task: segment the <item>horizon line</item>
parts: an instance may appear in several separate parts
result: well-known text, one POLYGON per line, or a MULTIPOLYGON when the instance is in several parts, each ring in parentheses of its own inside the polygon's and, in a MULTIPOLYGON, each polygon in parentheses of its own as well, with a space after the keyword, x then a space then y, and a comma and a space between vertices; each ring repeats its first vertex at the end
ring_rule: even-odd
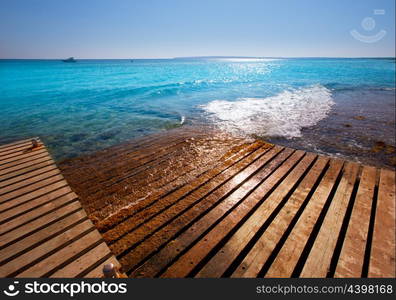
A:
MULTIPOLYGON (((188 56, 166 57, 144 57, 108 58, 89 58, 81 57, 83 58, 74 57, 75 59, 84 60, 147 60, 178 59, 183 59, 206 58, 230 58, 263 59, 282 59, 305 58, 396 58, 396 56, 225 56, 210 55, 206 56, 188 56)), ((62 60, 66 57, 60 57, 58 58, 0 58, 0 60, 62 60)))

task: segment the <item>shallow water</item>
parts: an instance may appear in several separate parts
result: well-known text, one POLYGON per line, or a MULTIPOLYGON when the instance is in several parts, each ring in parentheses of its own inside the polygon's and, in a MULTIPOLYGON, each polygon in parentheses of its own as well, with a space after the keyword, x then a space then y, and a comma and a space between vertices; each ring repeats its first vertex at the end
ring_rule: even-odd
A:
POLYGON ((41 136, 57 160, 92 152, 140 136, 188 124, 208 124, 238 135, 256 136, 287 145, 308 150, 321 152, 379 165, 391 165, 392 154, 388 145, 395 146, 395 59, 233 59, 222 59, 120 60, 79 60, 76 64, 52 60, 0 60, 0 144, 33 136, 41 136), (374 148, 382 143, 386 146, 374 148))

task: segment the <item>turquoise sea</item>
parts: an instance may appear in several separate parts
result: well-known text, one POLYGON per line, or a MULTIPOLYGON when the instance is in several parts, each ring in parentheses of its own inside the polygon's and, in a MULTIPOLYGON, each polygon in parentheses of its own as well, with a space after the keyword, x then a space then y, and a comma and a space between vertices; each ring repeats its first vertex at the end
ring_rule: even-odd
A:
MULTIPOLYGON (((79 60, 75 63, 66 63, 59 60, 0 60, 0 144, 39 135, 57 160, 92 152, 140 136, 180 126, 206 124, 239 135, 253 136, 294 147, 346 157, 361 161, 370 160, 370 149, 379 142, 395 146, 395 59, 359 59, 311 58, 291 59, 225 58, 183 58, 185 59, 132 60, 79 60)), ((387 164, 385 156, 382 163, 387 164)))

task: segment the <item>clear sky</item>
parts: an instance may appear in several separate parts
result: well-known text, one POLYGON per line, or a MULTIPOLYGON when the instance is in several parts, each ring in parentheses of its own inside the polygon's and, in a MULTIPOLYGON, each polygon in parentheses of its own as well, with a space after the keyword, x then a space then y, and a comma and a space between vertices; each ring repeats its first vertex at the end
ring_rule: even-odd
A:
POLYGON ((189 56, 237 56, 308 57, 320 56, 333 57, 352 57, 395 56, 395 0, 138 0, 0 0, 0 58, 63 58, 71 56, 78 58, 159 58, 189 56), (354 29, 364 36, 374 36, 382 30, 386 30, 386 36, 374 43, 365 43, 353 38, 350 31, 354 29), (374 14, 375 9, 385 9, 385 14, 374 14), (362 28, 362 21, 366 18, 373 18, 368 21, 362 28))

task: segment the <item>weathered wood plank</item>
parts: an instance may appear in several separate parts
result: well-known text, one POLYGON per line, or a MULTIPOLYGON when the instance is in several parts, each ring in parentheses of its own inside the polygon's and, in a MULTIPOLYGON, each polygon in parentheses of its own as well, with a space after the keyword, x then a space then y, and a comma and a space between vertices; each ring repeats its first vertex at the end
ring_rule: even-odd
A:
MULTIPOLYGON (((161 222, 162 224, 169 219, 170 223, 167 226, 158 231, 136 247, 134 251, 130 252, 120 259, 125 271, 132 269, 134 265, 151 252, 146 250, 154 250, 152 244, 164 243, 168 241, 172 236, 178 232, 185 226, 192 223, 194 219, 207 212, 208 210, 230 194, 241 184, 248 178, 261 168, 264 158, 263 154, 268 151, 264 151, 252 161, 250 156, 241 162, 227 170, 238 173, 240 173, 236 176, 227 178, 225 183, 220 186, 213 180, 209 190, 207 187, 200 189, 184 198, 168 211, 157 216, 151 221, 147 223, 142 227, 137 229, 139 231, 131 232, 127 237, 131 240, 145 236, 153 231, 151 222, 155 224, 161 222), (133 255, 134 259, 130 259, 133 255)), ((123 243, 114 249, 113 244, 109 247, 115 254, 119 253, 118 249, 123 247, 123 243)))
POLYGON ((77 196, 72 191, 58 169, 42 142, 34 150, 30 139, 26 142, 18 142, 0 147, 0 277, 29 277, 50 276, 53 272, 56 277, 72 277, 89 271, 108 257, 115 259, 97 231, 83 210, 77 196))
POLYGON ((33 138, 21 140, 14 142, 6 144, 0 146, 0 150, 6 149, 7 148, 21 146, 21 144, 27 144, 31 145, 32 144, 31 141, 32 139, 41 140, 37 137, 35 137, 33 138))
POLYGON ((261 147, 263 143, 255 143, 245 147, 240 151, 226 160, 221 164, 201 174, 194 180, 190 180, 178 188, 167 194, 163 198, 161 191, 158 193, 154 193, 144 198, 136 204, 126 208, 124 208, 100 222, 96 224, 97 228, 101 231, 106 231, 115 226, 113 225, 129 226, 128 218, 148 207, 155 203, 160 199, 166 199, 171 198, 176 201, 209 182, 213 178, 220 174, 224 173, 230 167, 246 157, 250 155, 261 147))
POLYGON ((6 169, 0 170, 0 180, 5 180, 11 177, 15 174, 20 174, 26 172, 26 169, 29 168, 33 167, 38 164, 47 161, 51 161, 53 162, 51 157, 47 154, 36 157, 32 160, 6 169))
POLYGON ((296 224, 269 269, 265 275, 267 277, 290 277, 295 267, 316 222, 325 203, 330 193, 343 166, 343 162, 339 160, 332 160, 327 171, 296 224))
MULTIPOLYGON (((149 259, 146 263, 136 270, 130 275, 131 277, 154 276, 169 263, 182 251, 186 248, 198 238, 211 226, 236 204, 244 198, 249 191, 257 186, 277 168, 292 152, 291 150, 283 151, 280 155, 279 152, 283 149, 275 148, 266 153, 264 158, 267 160, 262 162, 267 165, 256 175, 247 181, 238 189, 226 198, 217 206, 196 222, 187 230, 185 231, 177 238, 168 243, 166 247, 149 259)), ((254 204, 255 201, 259 201, 262 196, 258 199, 254 196, 251 203, 243 202, 242 206, 243 206, 242 210, 250 210, 254 204)), ((232 227, 230 224, 230 230, 232 227)), ((187 268, 185 271, 188 272, 187 268)))
POLYGON ((87 218, 86 214, 83 210, 79 210, 72 214, 51 224, 32 234, 28 235, 24 238, 13 244, 0 250, 0 262, 4 261, 14 256, 17 256, 26 251, 26 249, 37 247, 41 243, 46 239, 52 236, 56 236, 66 228, 82 220, 87 218))
POLYGON ((32 143, 31 141, 29 142, 21 143, 17 145, 5 146, 4 148, 0 149, 0 156, 6 155, 20 151, 21 151, 33 148, 32 147, 32 143))
POLYGON ((22 213, 17 216, 10 219, 6 222, 1 224, 0 229, 0 234, 4 234, 6 232, 24 224, 45 214, 52 210, 53 210, 63 205, 72 201, 78 201, 77 197, 74 193, 70 192, 50 201, 45 204, 38 207, 32 210, 22 211, 22 213))
MULTIPOLYGON (((148 218, 153 216, 164 209, 168 210, 149 221, 158 224, 153 227, 147 224, 140 231, 146 231, 150 226, 150 233, 159 224, 154 220, 160 219, 162 224, 178 213, 208 195, 230 179, 240 171, 245 168, 256 159, 265 153, 269 149, 260 148, 247 157, 226 169, 215 170, 195 180, 204 185, 199 185, 194 181, 191 187, 187 186, 182 190, 178 190, 170 195, 157 201, 155 206, 151 206, 135 215, 119 225, 103 234, 104 239, 108 242, 120 237, 126 232, 127 238, 131 237, 130 241, 136 241, 136 237, 141 236, 135 232, 129 232, 136 226, 144 223, 148 218), (160 216, 166 216, 165 218, 160 216)), ((121 244, 116 242, 111 247, 113 253, 117 254, 127 249, 132 243, 130 242, 121 244)), ((237 185, 236 180, 233 186, 237 185)))
POLYGON ((17 149, 17 151, 7 154, 0 154, 0 164, 2 164, 6 163, 10 161, 18 160, 18 159, 26 157, 33 154, 37 152, 41 152, 46 151, 45 146, 41 143, 39 143, 37 147, 33 148, 32 147, 26 148, 17 149))
POLYGON ((93 265, 98 261, 109 255, 111 253, 107 245, 103 242, 88 252, 84 254, 64 267, 54 273, 49 277, 58 278, 68 278, 77 276, 92 265, 93 265))
POLYGON ((9 167, 11 165, 16 165, 25 161, 29 161, 32 158, 38 155, 45 153, 47 153, 47 150, 43 147, 38 147, 40 148, 36 148, 33 150, 25 150, 17 152, 14 154, 0 156, 0 165, 2 169, 5 168, 9 167))
POLYGON ((0 189, 1 191, 5 191, 9 186, 12 186, 16 184, 20 184, 23 186, 29 184, 30 178, 38 176, 44 174, 48 172, 51 172, 55 170, 58 170, 56 165, 54 164, 53 164, 48 166, 38 169, 32 171, 18 176, 16 176, 10 179, 2 181, 0 181, 0 189))
POLYGON ((329 270, 331 261, 336 245, 343 221, 358 173, 359 169, 359 165, 352 163, 347 163, 341 181, 334 197, 331 203, 320 230, 302 270, 300 277, 326 277, 329 270))
MULTIPOLYGON (((43 175, 40 175, 38 181, 35 182, 33 179, 29 179, 32 180, 30 184, 23 186, 20 187, 16 189, 15 188, 8 192, 2 193, 2 190, 0 193, 1 193, 0 198, 0 203, 3 203, 10 200, 15 199, 24 195, 33 194, 31 193, 41 188, 47 187, 48 186, 53 183, 63 180, 64 181, 63 177, 58 170, 56 170, 43 175), (46 175, 50 175, 47 178, 46 175)), ((65 180, 65 184, 67 184, 66 182, 65 180)))
POLYGON ((20 214, 25 211, 30 210, 38 206, 48 202, 67 193, 71 192, 70 188, 65 181, 60 181, 40 190, 39 189, 40 193, 36 193, 31 199, 24 197, 19 198, 0 204, 1 211, 0 216, 0 222, 3 222, 20 214))
POLYGON ((369 268, 368 277, 387 277, 392 278, 396 277, 396 273, 395 266, 396 262, 395 255, 396 251, 395 246, 395 239, 396 235, 395 228, 395 217, 396 213, 395 208, 395 172, 393 171, 382 169, 380 175, 377 206, 376 211, 372 244, 371 249, 369 268))
MULTIPOLYGON (((63 263, 77 256, 87 248, 94 244, 98 242, 102 239, 98 231, 94 230, 75 241, 69 245, 61 249, 50 256, 40 261, 28 269, 23 272, 16 275, 15 277, 42 277, 54 270, 63 263)), ((91 229, 93 224, 89 221, 91 229)))
POLYGON ((0 248, 22 237, 27 236, 32 232, 41 228, 45 228, 48 224, 57 220, 72 212, 79 210, 81 206, 79 202, 73 202, 66 206, 61 209, 56 210, 33 221, 25 225, 19 227, 0 236, 0 248))
POLYGON ((24 176, 28 176, 30 172, 35 171, 41 170, 43 168, 49 166, 55 166, 54 162, 52 159, 44 158, 46 159, 41 159, 37 161, 32 165, 28 167, 8 173, 2 176, 0 176, 0 182, 8 181, 9 180, 13 180, 17 177, 24 176))
MULTIPOLYGON (((284 164, 287 170, 292 170, 285 179, 282 180, 277 187, 264 202, 259 208, 245 224, 244 228, 236 233, 209 261, 197 274, 196 277, 221 277, 237 256, 251 239, 257 233, 270 217, 282 203, 283 199, 287 195, 317 156, 313 154, 307 154, 293 169, 293 157, 290 157, 284 164)), ((280 180, 283 178, 277 174, 277 179, 280 180)), ((296 153, 300 153, 301 156, 305 153, 301 151, 296 153)))
POLYGON ((40 151, 35 151, 25 158, 16 161, 2 165, 0 165, 0 175, 2 175, 14 170, 23 168, 24 167, 32 164, 32 162, 44 157, 50 157, 47 151, 43 151, 39 150, 40 151))
MULTIPOLYGON (((315 163, 290 197, 285 205, 254 245, 239 265, 230 276, 235 278, 246 277, 257 277, 262 268, 278 243, 290 225, 291 222, 295 217, 300 208, 306 200, 310 192, 328 163, 329 159, 320 156, 315 163)), ((260 214, 266 214, 265 211, 260 214)), ((251 226, 255 226, 254 222, 251 226)), ((237 236, 235 234, 234 240, 237 236)))
MULTIPOLYGON (((5 264, 0 267, 0 277, 4 277, 12 275, 15 276, 19 271, 19 270, 28 265, 34 263, 34 265, 30 268, 34 268, 34 269, 43 267, 42 262, 48 259, 43 258, 49 253, 50 253, 68 242, 68 241, 77 237, 82 233, 92 228, 92 224, 88 219, 63 233, 43 243, 13 260, 12 260, 5 264)), ((39 277, 40 273, 31 272, 27 270, 20 274, 20 277, 26 276, 33 277, 39 277)), ((56 254, 62 251, 63 255, 67 251, 60 250, 54 253, 56 254)), ((76 241, 79 243, 84 242, 79 239, 76 241)))
POLYGON ((335 272, 334 277, 361 277, 367 240, 367 236, 369 227, 372 203, 373 199, 376 180, 376 169, 373 167, 364 167, 362 173, 354 205, 345 238, 340 255, 335 272))
MULTIPOLYGON (((31 150, 31 139, 0 147, 0 276, 36 277, 40 276, 63 277, 102 277, 103 265, 110 262, 120 266, 110 249, 118 255, 123 267, 133 277, 218 277, 222 276, 243 277, 289 277, 301 271, 300 277, 326 277, 340 234, 350 199, 354 204, 334 277, 361 277, 364 263, 370 277, 395 277, 395 271, 395 198, 395 173, 389 170, 376 172, 375 168, 364 167, 357 192, 354 187, 360 165, 327 158, 257 142, 244 144, 225 159, 221 159, 196 176, 186 177, 183 183, 154 193, 97 223, 110 247, 105 244, 82 208, 77 197, 68 186, 44 146, 31 150), (372 246, 367 244, 368 235, 369 224, 373 225, 372 246), (377 203, 375 219, 370 223, 372 203, 377 203), (376 174, 380 174, 378 193, 374 194, 376 174), (365 255, 371 246, 370 261, 365 255)), ((166 158, 183 155, 184 147, 190 144, 182 134, 170 141, 165 138, 157 141, 147 138, 145 151, 138 145, 130 145, 131 151, 105 152, 107 158, 119 155, 127 159, 114 164, 108 159, 104 169, 90 164, 101 158, 93 156, 91 161, 86 163, 79 179, 93 182, 98 174, 102 184, 117 190, 124 184, 146 184, 159 189, 164 185, 158 168, 167 167, 166 158), (113 179, 107 179, 115 167, 118 171, 113 179)), ((197 168, 186 164, 188 160, 181 156, 179 175, 183 176, 197 168)), ((82 191, 93 199, 102 194, 97 184, 82 191)), ((98 214, 100 207, 112 211, 105 205, 122 205, 116 201, 103 205, 94 201, 88 203, 98 214)), ((133 202, 137 194, 131 194, 123 203, 133 202)))

